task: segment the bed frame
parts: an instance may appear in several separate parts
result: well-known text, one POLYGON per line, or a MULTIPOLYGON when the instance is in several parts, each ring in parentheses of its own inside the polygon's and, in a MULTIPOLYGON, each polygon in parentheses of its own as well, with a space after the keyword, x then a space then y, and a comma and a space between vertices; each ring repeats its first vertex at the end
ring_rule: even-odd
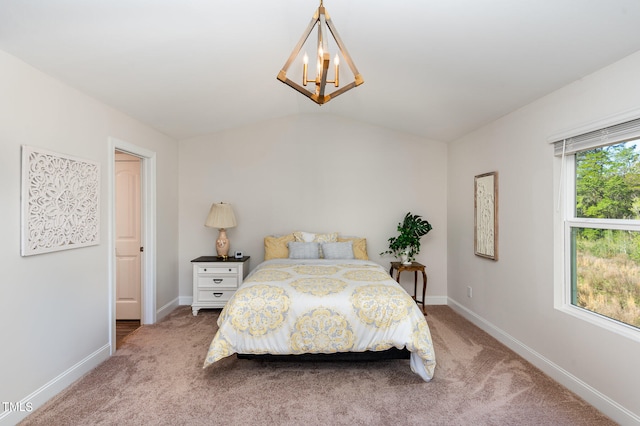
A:
POLYGON ((371 361, 395 359, 410 359, 410 353, 406 348, 398 349, 396 347, 383 351, 347 352, 341 352, 329 354, 311 354, 289 355, 253 354, 237 354, 237 359, 280 361, 371 361))

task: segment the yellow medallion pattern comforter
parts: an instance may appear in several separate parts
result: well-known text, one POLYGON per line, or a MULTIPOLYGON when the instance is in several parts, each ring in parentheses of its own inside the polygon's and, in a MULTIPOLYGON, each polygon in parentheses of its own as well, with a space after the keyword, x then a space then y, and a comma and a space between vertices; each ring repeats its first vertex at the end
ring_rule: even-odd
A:
POLYGON ((227 304, 218 318, 219 329, 212 341, 204 363, 204 367, 235 353, 250 354, 293 354, 380 351, 395 347, 399 349, 406 347, 411 353, 411 370, 427 381, 432 379, 436 363, 430 332, 424 316, 407 292, 398 285, 381 266, 371 261, 355 260, 306 260, 276 259, 263 262, 254 270, 227 304))

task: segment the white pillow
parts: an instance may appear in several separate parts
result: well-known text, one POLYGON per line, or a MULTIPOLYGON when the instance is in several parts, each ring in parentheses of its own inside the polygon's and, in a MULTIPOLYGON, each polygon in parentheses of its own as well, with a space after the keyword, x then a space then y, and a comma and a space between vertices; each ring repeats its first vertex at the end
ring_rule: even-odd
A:
POLYGON ((294 241, 288 243, 289 253, 289 259, 319 259, 319 243, 315 242, 292 242, 294 241))
POLYGON ((315 237, 316 239, 316 234, 314 233, 310 233, 301 231, 300 233, 302 238, 303 242, 314 242, 315 237))
POLYGON ((316 242, 320 243, 327 242, 337 242, 338 236, 338 232, 330 233, 312 233, 300 231, 297 231, 293 233, 296 242, 316 242))
POLYGON ((353 250, 353 244, 352 240, 347 242, 341 242, 321 243, 322 251, 325 259, 353 259, 355 258, 353 250))

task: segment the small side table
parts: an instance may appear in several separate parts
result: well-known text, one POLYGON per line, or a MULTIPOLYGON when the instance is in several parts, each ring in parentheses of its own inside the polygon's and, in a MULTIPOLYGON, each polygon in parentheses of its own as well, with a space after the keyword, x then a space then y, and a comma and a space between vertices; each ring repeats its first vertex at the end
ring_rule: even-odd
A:
POLYGON ((400 284, 400 274, 404 271, 410 271, 414 272, 414 294, 412 297, 417 304, 422 304, 422 310, 425 315, 427 315, 425 305, 427 282, 427 277, 425 269, 425 266, 418 262, 413 262, 407 265, 400 262, 391 262, 391 267, 389 273, 393 278, 393 270, 397 271, 395 279, 400 284), (422 300, 417 300, 417 290, 418 272, 422 273, 423 290, 422 293, 422 300))
POLYGON ((230 257, 226 259, 219 258, 216 256, 201 256, 191 261, 193 266, 193 297, 192 310, 193 316, 197 316, 199 310, 203 308, 223 308, 239 287, 243 282, 244 278, 248 275, 250 263, 250 256, 245 256, 240 259, 230 257))

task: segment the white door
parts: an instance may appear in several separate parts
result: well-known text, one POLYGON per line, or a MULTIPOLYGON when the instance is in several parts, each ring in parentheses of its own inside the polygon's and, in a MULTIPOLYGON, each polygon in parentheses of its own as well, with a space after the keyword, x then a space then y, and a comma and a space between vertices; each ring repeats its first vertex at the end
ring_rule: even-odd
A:
POLYGON ((116 320, 139 320, 141 316, 141 229, 140 190, 141 163, 140 158, 117 151, 115 155, 116 211, 116 320))

